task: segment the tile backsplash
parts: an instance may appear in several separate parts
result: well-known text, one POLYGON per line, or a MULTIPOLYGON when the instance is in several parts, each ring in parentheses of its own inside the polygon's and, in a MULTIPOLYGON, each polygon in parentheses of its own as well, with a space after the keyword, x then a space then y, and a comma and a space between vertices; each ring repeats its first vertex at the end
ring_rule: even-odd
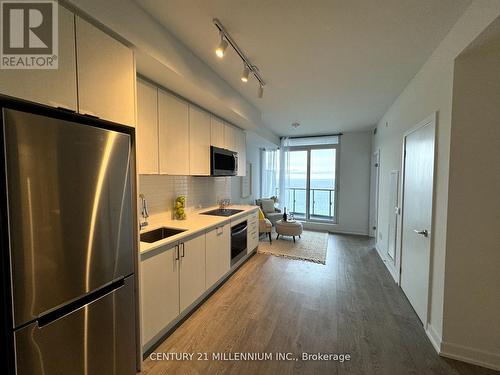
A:
POLYGON ((237 177, 205 177, 183 176, 153 175, 140 175, 139 180, 138 193, 146 195, 150 216, 168 214, 172 212, 174 200, 178 195, 186 195, 186 205, 188 210, 198 208, 213 206, 221 199, 231 198, 231 188, 232 184, 231 179, 237 177))

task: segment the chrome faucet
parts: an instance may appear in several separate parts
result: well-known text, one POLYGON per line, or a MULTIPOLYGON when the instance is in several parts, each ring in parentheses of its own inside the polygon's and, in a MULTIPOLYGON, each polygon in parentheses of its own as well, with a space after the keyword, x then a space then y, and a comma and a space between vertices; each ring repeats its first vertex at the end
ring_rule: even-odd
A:
POLYGON ((219 209, 224 210, 230 205, 230 199, 223 199, 219 200, 219 209))
POLYGON ((141 201, 141 213, 142 219, 139 224, 140 230, 148 225, 147 217, 148 219, 149 215, 146 198, 145 197, 143 194, 140 194, 139 197, 141 201))

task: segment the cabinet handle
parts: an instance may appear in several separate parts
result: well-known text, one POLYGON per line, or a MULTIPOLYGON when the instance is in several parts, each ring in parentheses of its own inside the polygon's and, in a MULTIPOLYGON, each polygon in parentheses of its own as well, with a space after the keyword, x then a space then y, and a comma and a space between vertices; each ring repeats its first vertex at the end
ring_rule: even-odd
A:
POLYGON ((176 248, 175 251, 175 260, 179 260, 179 245, 176 245, 175 248, 176 248))
POLYGON ((185 244, 184 243, 180 244, 182 245, 182 257, 186 256, 185 255, 185 244))

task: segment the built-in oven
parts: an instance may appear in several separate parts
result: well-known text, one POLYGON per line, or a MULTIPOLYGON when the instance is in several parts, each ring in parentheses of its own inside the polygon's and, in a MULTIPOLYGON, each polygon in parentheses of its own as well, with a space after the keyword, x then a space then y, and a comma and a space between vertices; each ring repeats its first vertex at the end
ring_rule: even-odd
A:
POLYGON ((220 148, 211 145, 211 176, 236 176, 238 171, 238 157, 237 152, 220 148))
POLYGON ((246 220, 232 226, 231 229, 231 267, 235 264, 243 257, 244 257, 247 252, 247 222, 246 220))

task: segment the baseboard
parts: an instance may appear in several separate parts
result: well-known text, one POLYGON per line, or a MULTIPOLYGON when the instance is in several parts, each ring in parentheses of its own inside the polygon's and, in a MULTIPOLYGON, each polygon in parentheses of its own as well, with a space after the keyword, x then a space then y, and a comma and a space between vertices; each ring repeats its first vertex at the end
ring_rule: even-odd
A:
POLYGON ((328 233, 344 234, 351 235, 368 236, 368 231, 345 230, 340 228, 338 224, 330 224, 314 222, 302 222, 304 229, 317 230, 322 230, 330 232, 328 233))
POLYGON ((427 324, 427 326, 425 330, 425 332, 431 343, 438 354, 441 354, 441 349, 442 339, 435 329, 431 324, 427 324))
POLYGON ((328 232, 331 233, 351 235, 364 236, 368 237, 368 233, 366 232, 351 231, 347 230, 329 229, 328 232))
POLYGON ((390 263, 391 260, 385 256, 385 255, 378 244, 379 243, 375 243, 375 248, 377 252, 378 255, 382 261, 396 284, 399 284, 399 276, 396 269, 395 269, 393 264, 390 263))
POLYGON ((444 357, 461 361, 480 366, 494 370, 500 371, 500 354, 476 349, 443 341, 441 345, 441 351, 439 354, 444 357))

